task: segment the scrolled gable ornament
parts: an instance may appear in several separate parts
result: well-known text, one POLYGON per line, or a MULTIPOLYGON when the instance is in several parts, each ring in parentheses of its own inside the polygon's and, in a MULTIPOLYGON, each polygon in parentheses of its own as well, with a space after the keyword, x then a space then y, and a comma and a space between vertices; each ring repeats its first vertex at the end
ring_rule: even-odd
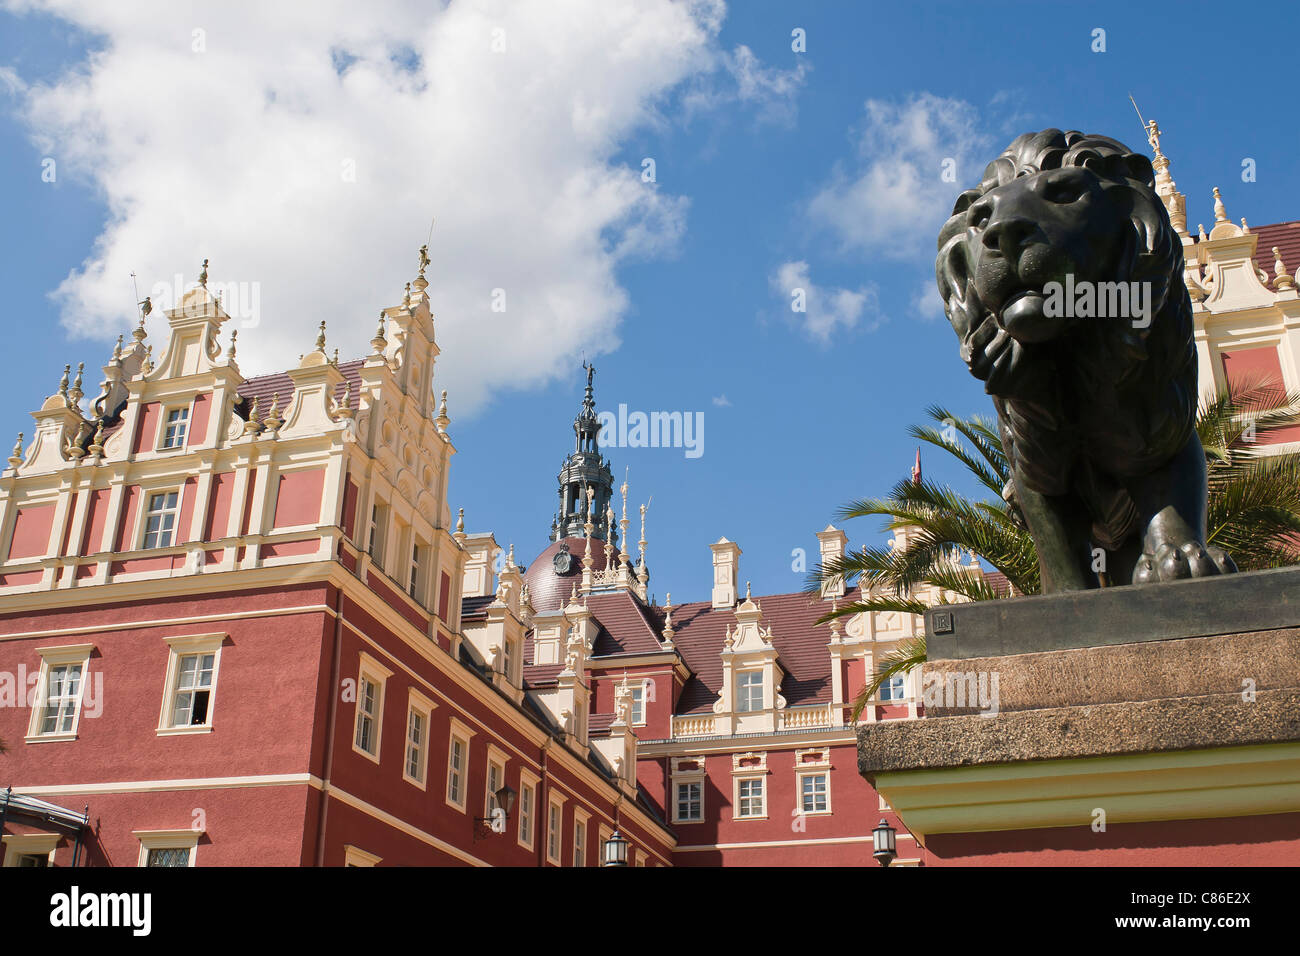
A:
POLYGON ((1077 590, 1109 584, 1140 584, 1235 572, 1231 557, 1206 542, 1207 477, 1204 453, 1194 427, 1197 405, 1197 366, 1190 299, 1183 279, 1182 245, 1155 190, 1152 162, 1109 137, 1049 129, 1020 136, 985 169, 981 184, 960 194, 939 236, 936 277, 947 315, 960 340, 960 355, 992 397, 1011 476, 1003 496, 1019 509, 1036 545, 1044 593, 1077 590))

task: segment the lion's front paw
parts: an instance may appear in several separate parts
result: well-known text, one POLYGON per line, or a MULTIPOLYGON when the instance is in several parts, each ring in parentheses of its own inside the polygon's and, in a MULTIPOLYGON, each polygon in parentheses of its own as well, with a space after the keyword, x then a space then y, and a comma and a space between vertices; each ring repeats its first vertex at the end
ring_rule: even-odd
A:
POLYGON ((1211 576, 1236 572, 1237 568, 1229 555, 1221 549, 1213 546, 1205 546, 1196 540, 1177 542, 1166 540, 1143 553, 1136 563, 1133 576, 1133 584, 1141 584, 1211 576))

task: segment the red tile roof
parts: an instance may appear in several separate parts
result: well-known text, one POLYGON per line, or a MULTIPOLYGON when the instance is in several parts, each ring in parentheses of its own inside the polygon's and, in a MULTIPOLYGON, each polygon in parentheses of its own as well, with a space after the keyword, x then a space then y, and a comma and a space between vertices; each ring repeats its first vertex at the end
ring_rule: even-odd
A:
MULTIPOLYGON (((294 385, 287 372, 278 372, 248 379, 238 387, 238 395, 247 400, 258 399, 259 415, 264 417, 268 413, 275 395, 279 396, 281 414, 286 409, 294 393, 294 385)), ((359 406, 360 394, 360 370, 364 363, 364 358, 339 363, 338 369, 343 375, 346 383, 351 383, 350 407, 356 410, 359 406)), ((347 384, 339 384, 334 398, 341 401, 347 384)))
MULTIPOLYGON (((754 597, 763 612, 762 625, 771 628, 773 642, 786 675, 780 691, 789 707, 830 702, 832 693, 830 658, 827 644, 830 638, 829 625, 813 626, 816 620, 830 610, 830 602, 810 597, 802 592, 754 597)), ((721 652, 727 626, 736 624, 734 609, 713 609, 710 602, 697 602, 673 608, 674 643, 693 674, 684 687, 676 712, 680 714, 707 712, 718 698, 722 680, 721 652)), ((855 589, 846 596, 845 601, 855 600, 859 593, 855 589)))
POLYGON ((1274 263, 1273 246, 1278 248, 1287 272, 1294 277, 1300 269, 1300 220, 1260 226, 1249 225, 1250 230, 1258 236, 1255 260, 1260 269, 1268 276, 1268 287, 1274 291, 1274 263))

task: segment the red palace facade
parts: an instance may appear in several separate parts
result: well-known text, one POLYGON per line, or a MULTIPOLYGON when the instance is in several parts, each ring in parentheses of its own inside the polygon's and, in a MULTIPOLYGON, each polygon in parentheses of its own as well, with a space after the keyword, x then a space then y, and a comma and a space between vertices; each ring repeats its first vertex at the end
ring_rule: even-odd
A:
MULTIPOLYGON (((119 339, 95 399, 82 392, 84 369, 67 370, 0 476, 0 805, 5 866, 268 865, 596 865, 615 830, 626 840, 629 866, 871 863, 871 826, 888 811, 858 772, 845 706, 869 669, 874 639, 909 633, 914 621, 868 622, 846 633, 812 624, 841 595, 752 597, 737 593, 739 547, 725 540, 712 545, 712 599, 673 607, 647 604, 643 540, 635 562, 626 553, 628 518, 614 522, 608 471, 596 445, 589 376, 571 477, 597 462, 600 482, 561 484, 569 519, 582 535, 556 537, 526 572, 487 535, 467 535, 448 507, 449 417, 430 386, 438 353, 422 269, 399 306, 384 309, 368 357, 345 363, 327 354, 323 324, 315 348, 287 373, 242 378, 232 332, 224 355, 217 341, 228 318, 202 278, 166 316, 168 336, 157 359, 142 322, 126 345, 119 339)), ((895 686, 868 719, 916 715, 916 700, 895 686)), ((822 550, 844 547, 843 533, 827 528, 822 550)))

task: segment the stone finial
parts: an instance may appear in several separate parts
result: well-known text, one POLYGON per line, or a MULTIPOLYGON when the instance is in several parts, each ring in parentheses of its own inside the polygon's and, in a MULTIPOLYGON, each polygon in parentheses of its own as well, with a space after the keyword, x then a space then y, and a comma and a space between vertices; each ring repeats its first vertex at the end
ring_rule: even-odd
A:
POLYGON ((385 336, 385 327, 386 313, 380 310, 378 325, 375 335, 370 341, 374 354, 382 355, 387 347, 387 340, 385 336))
POLYGON ((464 534, 464 508, 458 508, 458 515, 455 530, 457 534, 464 534))
POLYGON ((279 417, 279 403, 278 392, 273 394, 273 399, 271 408, 263 422, 264 426, 270 431, 275 432, 282 425, 282 421, 279 417))
POLYGON ((428 253, 428 245, 426 244, 421 246, 419 253, 419 277, 424 279, 424 274, 427 267, 430 263, 430 259, 428 253))
POLYGON ((24 438, 24 432, 19 432, 14 446, 8 459, 8 462, 11 467, 17 469, 23 462, 23 451, 22 447, 24 438))
POLYGON ((1243 234, 1249 234, 1250 231, 1245 217, 1242 217, 1240 221, 1241 221, 1241 228, 1243 234))
POLYGON ((124 341, 124 335, 119 334, 111 358, 111 362, 116 365, 120 365, 122 356, 122 349, 124 341))
POLYGON ((438 416, 435 421, 440 432, 445 432, 450 422, 447 409, 447 390, 441 390, 441 396, 438 416))
POLYGON ((1201 241, 1206 241, 1208 237, 1207 236, 1203 224, 1198 224, 1198 239, 1201 241))
POLYGON ((262 428, 258 417, 259 409, 259 403, 258 398, 254 396, 250 404, 248 418, 244 426, 243 431, 245 435, 250 435, 254 434, 262 428))
POLYGON ((153 366, 152 353, 153 347, 150 343, 146 348, 146 352, 142 366, 142 373, 146 375, 153 373, 153 366))
MULTIPOLYGON (((838 643, 841 639, 841 634, 840 619, 836 617, 831 620, 831 639, 832 643, 838 643)), ((838 612, 838 598, 833 596, 832 599, 832 614, 838 612)))
POLYGON ((337 368, 339 364, 339 348, 335 347, 333 356, 331 360, 332 365, 337 368))
POLYGON ((513 542, 509 544, 507 557, 505 563, 505 567, 512 569, 516 566, 515 561, 515 550, 513 542))
POLYGON ((92 456, 99 457, 103 455, 104 419, 99 419, 91 444, 88 447, 88 451, 92 456))
POLYGON ((77 372, 72 386, 68 391, 69 406, 74 408, 79 407, 81 399, 84 395, 82 388, 83 382, 84 362, 79 363, 77 372))
POLYGON ((1223 202, 1219 188, 1213 186, 1214 206, 1215 223, 1227 222, 1226 208, 1223 202))
POLYGON ((1293 289, 1295 286, 1293 276, 1287 273, 1278 247, 1271 247, 1275 258, 1274 271, 1275 275, 1274 286, 1279 291, 1285 291, 1293 289))
POLYGON ((205 288, 208 280, 208 270, 209 260, 205 258, 202 264, 202 269, 199 275, 199 282, 200 286, 205 288))
POLYGON ((70 364, 65 364, 64 370, 59 383, 58 393, 67 403, 68 399, 70 371, 71 367, 70 364))
POLYGON ((319 332, 316 341, 316 349, 324 355, 326 352, 326 338, 325 334, 326 324, 322 319, 319 326, 319 332))
POLYGON ((232 329, 230 344, 227 350, 227 364, 232 364, 235 362, 236 354, 236 349, 237 329, 232 329))
POLYGON ((406 282, 403 300, 403 308, 409 308, 411 303, 411 282, 406 282))

